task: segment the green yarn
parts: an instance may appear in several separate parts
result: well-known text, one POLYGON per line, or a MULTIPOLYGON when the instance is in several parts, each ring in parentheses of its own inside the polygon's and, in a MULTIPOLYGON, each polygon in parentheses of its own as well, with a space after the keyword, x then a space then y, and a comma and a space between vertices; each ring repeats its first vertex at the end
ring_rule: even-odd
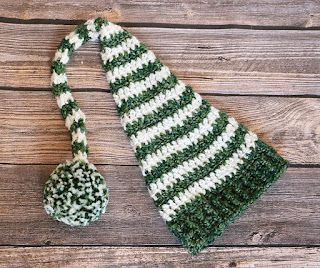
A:
POLYGON ((63 164, 60 164, 53 172, 46 183, 44 191, 44 206, 47 213, 57 220, 72 226, 85 226, 95 221, 100 218, 101 214, 105 212, 108 201, 108 188, 102 175, 98 173, 94 165, 88 163, 83 161, 78 161, 68 162, 68 161, 63 164))
POLYGON ((71 126, 70 129, 71 132, 75 132, 78 128, 82 133, 86 132, 86 127, 83 119, 79 119, 78 121, 74 121, 71 126))
POLYGON ((172 232, 192 254, 196 254, 211 243, 284 172, 288 164, 275 150, 258 139, 256 135, 223 112, 216 109, 194 92, 191 86, 185 85, 164 65, 149 52, 146 45, 140 42, 125 30, 101 18, 97 18, 81 25, 61 42, 51 67, 53 93, 57 100, 72 139, 71 148, 75 160, 60 165, 50 176, 44 191, 44 203, 46 211, 54 218, 74 226, 84 226, 99 218, 105 210, 108 200, 108 189, 103 178, 87 160, 88 148, 86 133, 85 117, 78 104, 71 95, 71 91, 66 81, 66 63, 77 48, 91 39, 99 38, 103 62, 103 68, 107 74, 123 127, 130 140, 150 194, 162 217, 172 232))
POLYGON ((256 201, 286 169, 288 163, 284 159, 277 155, 271 147, 258 140, 257 145, 237 174, 227 179, 205 195, 197 197, 193 202, 186 205, 181 209, 172 221, 168 223, 168 227, 189 250, 193 254, 195 255, 221 235, 226 228, 238 217, 246 210, 248 206, 256 201))
POLYGON ((53 85, 52 89, 54 96, 59 96, 64 93, 69 92, 71 91, 70 87, 66 84, 68 83, 63 83, 61 84, 53 85))
POLYGON ((74 141, 72 144, 72 152, 75 154, 80 151, 81 152, 89 154, 88 153, 88 146, 83 143, 85 142, 80 142, 74 141))
POLYGON ((61 110, 61 114, 64 119, 66 119, 68 115, 71 115, 72 114, 72 110, 79 110, 79 106, 76 101, 69 101, 69 102, 62 106, 60 110, 61 110))
POLYGON ((62 74, 65 73, 66 69, 64 64, 59 61, 54 61, 51 66, 51 72, 54 71, 58 74, 62 74))
POLYGON ((174 187, 168 187, 165 193, 158 195, 158 200, 154 201, 157 207, 161 207, 162 205, 166 203, 180 192, 186 190, 193 183, 197 181, 199 177, 203 178, 209 175, 211 171, 217 169, 221 165, 225 163, 227 159, 231 157, 234 151, 236 151, 244 141, 244 137, 247 132, 246 127, 240 126, 236 131, 234 136, 231 141, 227 143, 228 147, 224 149, 217 154, 212 157, 209 162, 200 168, 195 169, 194 171, 189 173, 181 180, 174 185, 174 187))
POLYGON ((58 49, 62 51, 66 50, 67 48, 69 57, 72 56, 73 52, 74 54, 75 48, 74 50, 74 45, 70 43, 69 42, 67 39, 63 39, 60 44, 58 49))
POLYGON ((81 25, 77 27, 75 31, 78 34, 79 38, 84 40, 84 42, 88 42, 90 40, 89 31, 85 25, 81 25))
POLYGON ((143 53, 147 52, 147 48, 143 45, 141 45, 137 47, 132 51, 130 53, 126 52, 118 56, 111 61, 108 61, 105 65, 104 63, 104 68, 107 72, 108 71, 115 69, 115 68, 127 63, 140 57, 143 53))
POLYGON ((180 109, 191 103, 195 96, 193 91, 190 87, 186 87, 186 89, 178 100, 171 100, 165 105, 155 113, 147 115, 131 124, 128 124, 126 128, 127 135, 130 136, 135 134, 139 131, 140 131, 161 121, 165 118, 172 115, 180 109))
POLYGON ((144 144, 136 149, 136 156, 139 160, 143 160, 147 155, 156 152, 164 143, 167 144, 192 131, 200 124, 210 111, 210 105, 207 101, 203 100, 199 110, 194 113, 191 117, 186 119, 183 123, 182 127, 178 127, 172 128, 170 132, 168 130, 166 133, 158 135, 153 141, 146 145, 144 144))
POLYGON ((172 88, 176 85, 178 81, 175 75, 171 74, 168 78, 161 82, 159 82, 154 86, 148 90, 139 94, 136 96, 128 98, 128 100, 122 102, 122 103, 118 108, 119 115, 122 116, 126 113, 144 103, 149 101, 153 98, 157 96, 157 95, 166 91, 172 88))
POLYGON ((118 79, 114 82, 110 84, 111 93, 114 94, 121 88, 128 86, 131 83, 143 80, 145 78, 149 75, 155 72, 160 70, 163 65, 158 59, 154 62, 150 62, 137 71, 134 72, 120 79, 118 79))
POLYGON ((108 39, 103 38, 100 42, 101 48, 102 51, 105 52, 105 48, 113 48, 119 45, 123 42, 133 36, 128 32, 127 31, 123 31, 112 35, 112 38, 108 39))
POLYGON ((187 148, 174 154, 170 157, 163 161, 157 166, 152 170, 150 172, 146 172, 145 178, 147 185, 154 181, 165 173, 169 172, 172 169, 183 162, 195 156, 210 146, 216 137, 220 135, 228 124, 228 118, 226 114, 220 111, 220 116, 215 123, 213 130, 200 141, 196 144, 194 144, 187 148))

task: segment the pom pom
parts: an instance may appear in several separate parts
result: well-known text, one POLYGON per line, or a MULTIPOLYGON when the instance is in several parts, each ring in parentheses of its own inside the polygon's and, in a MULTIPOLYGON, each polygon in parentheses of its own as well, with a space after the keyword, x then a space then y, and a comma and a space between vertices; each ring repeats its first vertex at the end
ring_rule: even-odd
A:
POLYGON ((98 173, 94 165, 81 160, 77 161, 68 162, 68 161, 57 166, 57 168, 53 171, 45 185, 44 194, 44 207, 47 213, 57 220, 72 226, 85 226, 98 219, 105 212, 108 201, 108 188, 102 175, 98 173))

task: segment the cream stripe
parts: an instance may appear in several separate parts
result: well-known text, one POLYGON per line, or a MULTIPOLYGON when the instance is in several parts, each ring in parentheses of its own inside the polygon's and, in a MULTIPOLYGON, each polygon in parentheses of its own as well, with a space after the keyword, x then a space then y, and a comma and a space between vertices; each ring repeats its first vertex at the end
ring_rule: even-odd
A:
POLYGON ((104 64, 106 64, 106 62, 111 61, 116 57, 120 55, 135 49, 140 43, 138 39, 137 38, 133 36, 133 37, 126 40, 116 47, 111 48, 107 47, 104 48, 104 52, 101 52, 101 57, 104 64))
POLYGON ((92 19, 85 22, 85 26, 86 25, 89 32, 89 36, 92 41, 96 41, 98 39, 99 35, 99 34, 96 30, 96 26, 94 22, 94 19, 92 19))
POLYGON ((157 200, 157 194, 160 193, 168 188, 173 186, 179 181, 184 180, 184 175, 188 174, 188 173, 193 171, 197 168, 202 167, 214 158, 215 155, 228 146, 228 142, 234 137, 237 130, 239 126, 235 119, 230 117, 229 119, 229 123, 226 127, 226 131, 220 135, 207 149, 199 154, 193 158, 185 161, 181 164, 167 173, 158 178, 156 182, 149 184, 149 192, 151 196, 154 200, 157 200))
POLYGON ((127 100, 131 97, 136 96, 141 93, 150 89, 154 86, 166 79, 171 75, 170 71, 167 66, 163 66, 160 70, 156 72, 149 75, 144 80, 135 82, 134 83, 130 83, 128 87, 126 87, 120 88, 116 94, 113 94, 114 99, 117 105, 120 106, 125 99, 125 101, 127 100))
POLYGON ((115 34, 117 34, 124 31, 121 27, 110 22, 109 21, 107 25, 103 24, 99 32, 100 34, 100 38, 101 40, 110 39, 111 36, 115 34))
POLYGON ((79 109, 80 110, 74 110, 73 108, 72 113, 73 114, 70 114, 66 117, 65 121, 65 125, 69 131, 70 129, 70 128, 73 122, 77 122, 81 119, 84 119, 85 121, 85 116, 83 112, 79 109))
POLYGON ((61 50, 57 50, 54 57, 54 61, 59 61, 63 64, 67 64, 69 60, 69 58, 68 54, 69 50, 68 49, 64 49, 63 53, 61 50))
POLYGON ((171 221, 173 216, 176 215, 177 211, 184 205, 191 202, 193 200, 198 196, 206 194, 206 191, 209 191, 215 188, 217 184, 219 184, 229 176, 236 174, 238 170, 240 165, 244 162, 243 160, 248 157, 250 153, 255 146, 255 144, 257 137, 254 133, 250 132, 245 135, 245 143, 241 145, 239 149, 234 153, 232 157, 227 160, 225 164, 214 171, 210 173, 210 175, 190 185, 188 189, 183 192, 181 192, 161 207, 160 215, 162 216, 165 221, 171 221))
POLYGON ((64 38, 67 40, 68 40, 70 44, 74 44, 74 49, 77 50, 82 44, 84 40, 79 38, 79 36, 76 32, 72 32, 64 38))
POLYGON ((65 73, 59 74, 58 74, 54 71, 53 70, 51 77, 51 81, 52 85, 62 84, 66 82, 67 82, 67 77, 65 73))
POLYGON ((141 167, 143 172, 150 171, 160 163, 175 153, 182 151, 190 146, 195 145, 205 136, 209 133, 215 128, 214 124, 219 117, 219 111, 212 107, 211 111, 209 113, 203 121, 199 124, 197 128, 182 137, 175 140, 168 144, 166 144, 160 148, 154 153, 147 155, 144 160, 141 161, 141 167))
POLYGON ((126 125, 131 124, 139 119, 149 114, 155 113, 166 104, 171 100, 179 100, 182 94, 185 90, 185 86, 186 85, 181 82, 177 84, 171 89, 157 95, 149 101, 141 104, 141 105, 131 110, 127 113, 122 116, 121 121, 124 128, 125 129, 126 129, 126 125))
POLYGON ((134 150, 139 146, 143 144, 148 144, 152 139, 161 134, 164 133, 174 127, 178 126, 182 126, 185 119, 193 114, 202 104, 202 100, 201 96, 197 93, 195 93, 195 97, 191 103, 186 106, 182 109, 178 110, 174 115, 166 118, 157 124, 148 128, 138 131, 136 135, 132 135, 130 138, 132 146, 134 150))
POLYGON ((143 54, 138 58, 118 67, 117 67, 110 71, 108 71, 106 75, 109 82, 113 83, 118 79, 122 79, 120 78, 125 77, 131 74, 139 69, 143 68, 143 65, 154 62, 156 58, 153 52, 149 50, 143 54))
POLYGON ((68 92, 63 93, 60 95, 56 97, 57 102, 58 106, 60 109, 66 104, 70 101, 74 101, 74 99, 71 93, 71 92, 68 91, 68 92))
POLYGON ((86 137, 85 132, 82 132, 79 128, 77 129, 76 130, 76 131, 71 133, 72 137, 72 143, 76 141, 80 143, 81 142, 82 142, 86 145, 87 145, 87 141, 86 137))
POLYGON ((82 160, 83 161, 87 161, 87 154, 86 152, 78 151, 75 155, 74 153, 73 161, 78 161, 82 160))

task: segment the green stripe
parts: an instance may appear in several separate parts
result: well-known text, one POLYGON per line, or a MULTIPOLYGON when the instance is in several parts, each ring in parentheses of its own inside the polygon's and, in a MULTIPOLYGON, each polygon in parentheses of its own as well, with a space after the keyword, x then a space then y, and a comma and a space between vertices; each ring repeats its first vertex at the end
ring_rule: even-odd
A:
POLYGON ((150 172, 146 171, 145 180, 148 185, 149 184, 155 181, 163 175, 187 160, 193 158, 201 152, 210 146, 217 136, 220 136, 225 129, 228 123, 228 116, 224 112, 220 112, 220 116, 217 120, 213 125, 213 129, 210 133, 205 136, 200 140, 199 140, 197 144, 194 144, 172 155, 152 169, 150 172))
POLYGON ((111 91, 112 94, 117 93, 117 92, 120 88, 129 86, 131 82, 132 83, 143 80, 148 76, 153 73, 160 70, 163 66, 161 62, 158 59, 154 62, 150 62, 146 65, 142 65, 144 67, 126 76, 116 80, 114 83, 110 83, 110 87, 111 91))
POLYGON ((127 52, 127 51, 121 54, 116 57, 111 61, 107 61, 103 66, 104 70, 107 72, 112 70, 119 66, 124 65, 136 59, 142 57, 140 56, 148 51, 148 49, 142 44, 139 45, 129 52, 127 52))
POLYGON ((75 154, 79 152, 80 150, 83 153, 87 153, 88 155, 88 146, 85 145, 83 141, 81 142, 74 141, 72 144, 72 150, 73 154, 75 154))
POLYGON ((247 159, 235 175, 223 182, 217 187, 204 195, 197 197, 190 203, 182 207, 177 213, 173 220, 167 223, 169 228, 177 237, 181 241, 183 245, 187 247, 191 253, 196 254, 222 234, 226 227, 230 224, 254 202, 272 183, 278 179, 285 170, 287 166, 287 162, 282 158, 269 146, 258 140, 255 147, 247 159))
POLYGON ((80 39, 83 39, 83 43, 85 43, 89 41, 90 40, 89 31, 87 28, 87 25, 83 24, 77 27, 75 31, 78 35, 80 39))
POLYGON ((94 23, 95 25, 96 31, 100 31, 101 27, 104 25, 106 25, 106 27, 109 23, 107 20, 103 19, 100 17, 99 17, 95 19, 94 23))
POLYGON ((51 73, 53 73, 53 71, 59 75, 65 73, 66 71, 66 65, 62 63, 59 61, 53 61, 51 67, 51 73))
POLYGON ((74 132, 78 129, 80 129, 80 131, 84 133, 85 131, 86 133, 86 128, 84 119, 82 118, 81 117, 78 121, 74 121, 71 125, 70 128, 70 132, 74 132))
POLYGON ((123 101, 120 107, 118 107, 118 112, 120 116, 123 116, 124 114, 129 112, 130 110, 135 108, 139 106, 143 103, 150 101, 153 98, 159 94, 171 89, 172 88, 178 83, 178 79, 175 75, 171 74, 169 77, 161 82, 159 82, 151 88, 143 92, 136 96, 130 97, 129 96, 128 100, 123 101))
POLYGON ((192 172, 190 172, 184 176, 183 180, 177 181, 179 182, 168 188, 162 194, 158 193, 157 195, 158 199, 155 202, 156 206, 160 207, 179 194, 179 192, 183 192, 191 185, 195 182, 199 180, 204 178, 214 171, 220 166, 224 164, 231 156, 232 158, 233 153, 237 151, 244 142, 244 140, 247 130, 244 126, 239 126, 235 133, 235 135, 227 144, 228 147, 224 149, 212 157, 204 166, 197 168, 192 172))
POLYGON ((54 84, 52 87, 52 89, 54 96, 59 96, 64 93, 69 92, 71 92, 71 90, 67 83, 65 82, 66 83, 58 84, 54 84))
POLYGON ((79 110, 79 106, 75 100, 73 101, 69 100, 68 103, 67 103, 61 107, 61 114, 64 119, 66 119, 68 115, 71 115, 73 110, 77 111, 79 110))
POLYGON ((164 119, 170 116, 171 116, 179 110, 184 108, 187 105, 191 103, 195 96, 193 91, 192 88, 187 86, 185 90, 178 100, 171 100, 165 105, 157 111, 151 114, 146 115, 142 118, 140 118, 136 121, 126 126, 126 132, 128 136, 135 135, 137 132, 152 126, 158 123, 164 119))
POLYGON ((139 160, 144 159, 146 155, 150 154, 154 152, 164 145, 178 139, 178 138, 187 134, 199 126, 199 125, 209 113, 211 109, 211 106, 209 102, 205 100, 202 100, 202 103, 199 109, 195 112, 192 115, 182 122, 182 124, 167 131, 159 135, 149 143, 140 147, 136 148, 136 156, 139 160))
POLYGON ((68 40, 64 38, 61 42, 59 46, 58 45, 58 50, 61 50, 59 51, 64 52, 65 49, 68 49, 68 56, 71 57, 75 50, 74 48, 74 44, 71 44, 68 40))
MULTIPOLYGON (((110 38, 106 38, 104 37, 100 42, 102 43, 100 44, 102 49, 107 48, 105 47, 112 48, 116 47, 119 45, 123 42, 132 37, 132 35, 128 32, 124 30, 124 31, 119 32, 114 34, 112 34, 110 38)), ((101 51, 105 52, 105 50, 103 50, 101 51)))

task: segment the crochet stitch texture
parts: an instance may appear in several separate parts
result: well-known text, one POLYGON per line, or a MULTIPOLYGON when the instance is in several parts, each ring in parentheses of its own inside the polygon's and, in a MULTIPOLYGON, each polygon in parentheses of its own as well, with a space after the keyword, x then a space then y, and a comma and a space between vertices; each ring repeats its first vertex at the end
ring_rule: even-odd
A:
POLYGON ((102 175, 98 173, 94 165, 90 164, 86 161, 80 161, 74 160, 61 164, 53 171, 45 185, 44 194, 44 206, 47 213, 55 219, 72 226, 85 226, 98 219, 105 212, 108 202, 108 188, 102 175))
POLYGON ((85 133, 85 118, 78 105, 72 96, 65 73, 65 67, 74 51, 87 41, 99 39, 103 66, 121 119, 121 123, 129 139, 138 161, 151 197, 168 227, 191 253, 196 254, 220 235, 231 222, 263 193, 286 169, 287 163, 275 150, 263 142, 253 133, 233 118, 212 106, 190 87, 178 79, 144 44, 121 27, 98 17, 79 26, 61 42, 52 65, 52 81, 53 91, 72 137, 72 152, 76 161, 86 160, 88 149, 85 133))

